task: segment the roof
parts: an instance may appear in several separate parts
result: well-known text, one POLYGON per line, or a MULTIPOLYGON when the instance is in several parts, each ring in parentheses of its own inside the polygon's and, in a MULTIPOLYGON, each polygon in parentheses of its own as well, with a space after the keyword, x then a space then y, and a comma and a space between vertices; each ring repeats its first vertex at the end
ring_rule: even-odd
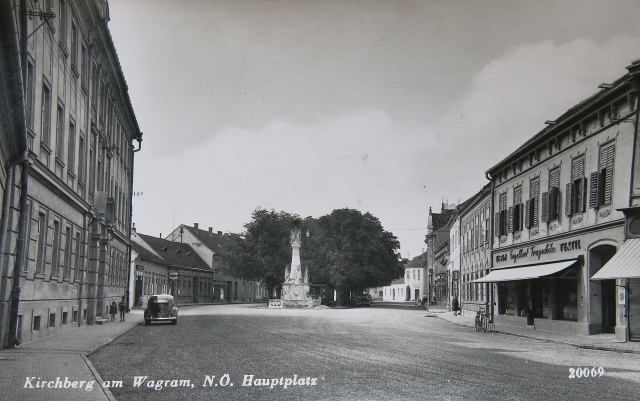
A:
MULTIPOLYGON (((576 118, 580 118, 580 114, 587 110, 592 106, 602 101, 606 101, 612 95, 620 91, 630 79, 631 74, 626 74, 611 84, 611 88, 602 90, 583 100, 555 119, 556 123, 547 126, 502 160, 497 164, 485 171, 491 174, 503 168, 505 164, 515 158, 519 158, 525 155, 532 145, 540 146, 555 135, 568 129, 570 125, 565 123, 575 124, 575 121, 570 121, 576 118)), ((626 68, 630 70, 631 66, 626 68)))
POLYGON ((390 284, 391 285, 404 284, 405 282, 404 275, 403 277, 392 281, 390 284))
POLYGON ((147 244, 171 266, 181 268, 190 268, 210 271, 211 269, 208 264, 203 261, 193 250, 190 245, 142 234, 138 234, 147 244))
POLYGON ((138 254, 142 258, 163 264, 168 263, 148 244, 133 230, 131 233, 131 240, 132 250, 138 254))
POLYGON ((426 265, 427 263, 427 252, 422 253, 422 254, 415 257, 410 261, 405 264, 405 268, 418 267, 422 267, 426 265))
POLYGON ((451 216, 455 214, 455 209, 442 209, 440 213, 431 213, 431 229, 436 230, 447 225, 451 217, 451 216))
POLYGON ((216 254, 228 253, 228 249, 232 247, 232 240, 228 238, 223 234, 217 234, 219 233, 184 225, 181 226, 187 230, 191 233, 201 242, 212 251, 216 254))

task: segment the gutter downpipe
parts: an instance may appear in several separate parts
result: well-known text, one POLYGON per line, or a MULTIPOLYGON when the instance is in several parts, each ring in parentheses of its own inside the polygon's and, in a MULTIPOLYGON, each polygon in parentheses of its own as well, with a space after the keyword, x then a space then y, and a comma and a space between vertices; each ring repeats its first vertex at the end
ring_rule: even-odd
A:
MULTIPOLYGON (((489 310, 491 315, 491 320, 495 323, 494 311, 495 313, 495 293, 498 289, 493 287, 495 287, 495 283, 487 283, 490 287, 490 291, 487 291, 488 293, 489 310)), ((494 182, 492 177, 488 171, 485 173, 485 177, 490 181, 491 185, 490 194, 491 216, 488 215, 489 221, 494 221, 493 216, 495 215, 494 206, 494 182)), ((492 254, 494 239, 495 227, 491 226, 490 235, 490 265, 490 272, 493 268, 493 259, 492 254)))
MULTIPOLYGON (((141 150, 141 146, 142 138, 143 133, 141 131, 135 139, 138 141, 138 149, 133 149, 131 153, 131 164, 130 193, 130 212, 128 228, 127 227, 129 241, 128 250, 129 268, 131 270, 132 263, 131 228, 132 223, 133 207, 133 184, 134 164, 135 166, 134 159, 135 153, 141 150)), ((130 293, 132 273, 130 270, 128 276, 126 294, 127 308, 127 312, 130 312, 130 293)), ((137 305, 137 300, 135 300, 135 301, 137 305)))
MULTIPOLYGON (((0 36, 8 38, 5 43, 7 51, 10 55, 7 63, 13 82, 12 89, 19 88, 18 92, 17 101, 14 105, 17 123, 15 124, 17 133, 16 137, 19 149, 19 155, 7 164, 7 177, 2 208, 2 224, 0 230, 0 258, 5 259, 6 234, 8 229, 8 215, 12 198, 10 194, 15 189, 15 166, 22 164, 20 207, 17 248, 12 280, 11 301, 9 320, 9 327, 6 348, 12 348, 17 344, 16 333, 19 306, 20 284, 20 274, 22 270, 27 218, 27 188, 29 164, 28 159, 28 149, 26 135, 25 100, 25 87, 23 78, 26 74, 27 62, 27 13, 21 13, 20 34, 16 22, 16 13, 12 1, 0 0, 0 14, 2 21, 3 31, 0 36), (11 59, 19 60, 19 63, 11 64, 11 59)), ((20 0, 20 10, 26 10, 26 0, 20 0)))

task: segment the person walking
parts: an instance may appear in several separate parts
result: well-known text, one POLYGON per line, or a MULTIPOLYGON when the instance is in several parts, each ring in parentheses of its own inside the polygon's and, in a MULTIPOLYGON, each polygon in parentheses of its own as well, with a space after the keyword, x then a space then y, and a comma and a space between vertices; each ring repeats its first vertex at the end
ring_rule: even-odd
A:
POLYGON ((125 296, 122 296, 121 300, 119 304, 119 307, 121 322, 124 322, 125 320, 126 305, 125 296))
POLYGON ((454 312, 454 316, 458 315, 459 313, 459 301, 457 295, 454 295, 452 302, 452 311, 454 312))
POLYGON ((111 316, 111 321, 114 322, 118 307, 115 301, 112 301, 109 308, 109 312, 111 316))

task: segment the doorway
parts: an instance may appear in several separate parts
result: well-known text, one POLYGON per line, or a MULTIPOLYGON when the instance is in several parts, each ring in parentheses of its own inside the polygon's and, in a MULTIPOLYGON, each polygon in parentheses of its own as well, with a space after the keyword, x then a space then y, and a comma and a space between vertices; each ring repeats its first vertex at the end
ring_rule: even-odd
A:
MULTIPOLYGON (((615 333, 616 321, 616 284, 615 280, 603 280, 599 282, 600 302, 600 310, 602 321, 601 329, 603 333, 615 333)), ((614 256, 617 251, 616 247, 612 245, 600 245, 590 250, 589 255, 590 259, 589 270, 589 277, 593 276, 601 268, 614 256)), ((591 284, 594 294, 598 293, 597 284, 591 284)))

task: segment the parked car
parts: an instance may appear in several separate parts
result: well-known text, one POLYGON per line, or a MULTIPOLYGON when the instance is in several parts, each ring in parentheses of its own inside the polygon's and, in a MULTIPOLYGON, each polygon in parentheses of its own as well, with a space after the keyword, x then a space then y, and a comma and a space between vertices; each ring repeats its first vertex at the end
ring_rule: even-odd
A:
POLYGON ((369 306, 372 304, 372 296, 369 294, 363 294, 358 296, 356 301, 356 305, 360 305, 369 306))
POLYGON ((155 295, 151 295, 147 302, 147 306, 144 312, 145 325, 150 325, 152 321, 169 321, 173 324, 177 324, 178 314, 178 310, 175 304, 173 296, 166 294, 159 294, 155 295))

